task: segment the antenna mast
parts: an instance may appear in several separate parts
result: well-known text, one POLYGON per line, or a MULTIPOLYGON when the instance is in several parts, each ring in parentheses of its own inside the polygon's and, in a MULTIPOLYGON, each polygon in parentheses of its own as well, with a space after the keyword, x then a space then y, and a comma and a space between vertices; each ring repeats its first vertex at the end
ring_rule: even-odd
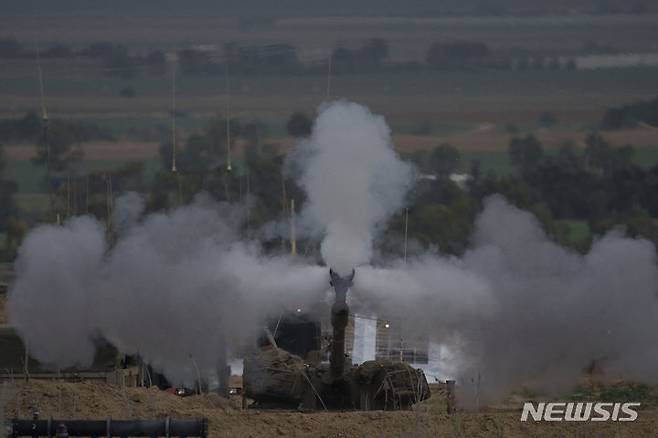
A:
POLYGON ((291 255, 294 256, 297 254, 296 236, 295 213, 295 200, 291 198, 290 203, 290 231, 291 251, 291 255))
POLYGON ((228 55, 226 58, 225 80, 226 90, 226 119, 227 153, 227 160, 226 169, 228 172, 232 172, 231 151, 231 146, 230 123, 230 89, 229 74, 229 70, 228 55))
POLYGON ((40 56, 40 52, 38 34, 35 37, 35 55, 37 67, 39 91, 40 95, 41 116, 42 134, 42 142, 46 149, 46 176, 48 187, 48 191, 50 203, 51 214, 55 214, 55 200, 52 187, 51 174, 51 151, 48 132, 49 132, 49 119, 45 101, 45 97, 43 73, 40 56))
POLYGON ((43 73, 40 58, 40 52, 38 40, 35 43, 35 50, 37 66, 39 87, 40 95, 40 101, 42 121, 44 121, 44 126, 47 127, 48 115, 45 103, 45 95, 44 88, 43 73))
POLYGON ((326 97, 328 101, 329 100, 331 93, 331 84, 332 64, 333 52, 334 51, 330 50, 328 61, 327 83, 326 93, 326 97))
POLYGON ((176 160, 177 149, 176 126, 176 75, 175 77, 176 70, 176 66, 172 62, 172 100, 171 119, 172 141, 172 166, 171 170, 173 173, 177 173, 176 160))
POLYGON ((405 207, 405 216, 404 237, 404 242, 403 255, 404 261, 406 264, 407 258, 408 236, 408 229, 409 213, 409 209, 405 207))

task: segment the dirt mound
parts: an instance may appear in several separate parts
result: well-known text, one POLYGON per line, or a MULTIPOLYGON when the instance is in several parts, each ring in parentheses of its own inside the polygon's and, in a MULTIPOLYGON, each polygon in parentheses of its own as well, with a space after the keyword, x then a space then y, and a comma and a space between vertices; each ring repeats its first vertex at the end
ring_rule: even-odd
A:
POLYGON ((444 436, 461 438, 482 437, 591 437, 653 437, 658 427, 658 409, 648 406, 640 410, 638 421, 631 423, 608 422, 604 423, 544 423, 520 422, 521 402, 506 410, 485 410, 477 413, 461 412, 449 417, 445 412, 445 396, 440 386, 432 385, 433 394, 431 398, 415 406, 412 411, 324 412, 304 413, 285 411, 241 410, 238 400, 227 400, 214 395, 195 396, 182 398, 154 388, 121 388, 104 384, 84 382, 74 383, 32 380, 28 383, 20 382, 0 384, 0 405, 5 401, 5 414, 7 418, 29 418, 31 405, 38 408, 42 418, 101 419, 110 416, 116 419, 161 418, 167 415, 178 418, 208 417, 211 437, 340 437, 344 438, 371 437, 431 437, 444 436))
POLYGON ((40 380, 32 379, 29 383, 21 382, 9 383, 9 392, 13 395, 5 408, 9 416, 27 417, 32 406, 38 408, 42 417, 73 418, 101 418, 108 417, 129 419, 138 418, 155 418, 171 415, 186 417, 204 416, 209 411, 232 409, 230 401, 213 394, 182 398, 156 388, 121 388, 114 385, 92 382, 66 382, 54 380, 40 380))

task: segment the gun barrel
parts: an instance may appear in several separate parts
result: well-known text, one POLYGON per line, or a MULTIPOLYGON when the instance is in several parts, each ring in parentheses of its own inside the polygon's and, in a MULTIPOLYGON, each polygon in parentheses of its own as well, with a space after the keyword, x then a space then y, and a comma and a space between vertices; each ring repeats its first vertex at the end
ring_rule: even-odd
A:
POLYGON ((333 331, 333 339, 330 360, 330 371, 333 379, 338 379, 344 374, 345 354, 345 331, 347 326, 349 315, 349 308, 347 304, 346 298, 348 290, 352 286, 355 273, 354 269, 349 277, 342 277, 331 269, 330 272, 330 283, 333 287, 336 294, 335 300, 331 310, 331 320, 333 331))

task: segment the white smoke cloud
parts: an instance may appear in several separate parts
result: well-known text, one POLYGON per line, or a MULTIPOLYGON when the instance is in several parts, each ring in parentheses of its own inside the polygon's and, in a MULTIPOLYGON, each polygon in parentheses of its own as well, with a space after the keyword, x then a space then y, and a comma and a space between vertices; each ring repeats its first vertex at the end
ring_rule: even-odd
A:
POLYGON ((145 210, 145 203, 143 198, 140 194, 133 192, 128 192, 117 198, 115 208, 112 214, 112 227, 120 234, 124 233, 128 229, 133 226, 138 222, 145 210))
POLYGON ((27 235, 19 250, 16 265, 16 280, 9 293, 7 305, 9 322, 16 327, 32 351, 38 354, 38 360, 63 367, 71 364, 70 360, 83 364, 90 364, 93 359, 95 348, 91 336, 94 330, 95 302, 93 292, 98 281, 99 269, 106 250, 104 227, 91 217, 77 217, 68 221, 61 227, 49 225, 37 227, 27 235))
POLYGON ((355 266, 369 262, 372 255, 373 233, 397 210, 401 207, 405 196, 412 183, 412 168, 398 158, 392 146, 390 130, 381 116, 373 115, 366 107, 353 103, 340 101, 321 107, 310 138, 301 142, 296 152, 302 173, 301 183, 307 194, 308 199, 302 214, 305 219, 315 224, 322 234, 321 254, 325 262, 342 275, 348 274, 355 266))
MULTIPOLYGON (((105 338, 125 353, 138 354, 174 381, 194 380, 193 360, 201 370, 212 370, 225 349, 233 352, 252 341, 267 317, 279 315, 283 308, 308 308, 322 299, 327 287, 327 270, 301 260, 263 254, 258 244, 239 238, 240 207, 214 203, 204 197, 171 212, 142 216, 143 202, 134 194, 118 199, 114 222, 119 235, 112 247, 107 243, 103 226, 91 217, 72 218, 62 226, 42 225, 29 232, 19 251, 16 281, 9 292, 9 317, 37 360, 62 368, 76 364, 87 364, 93 359, 95 339, 105 338)), ((641 239, 627 239, 614 231, 596 241, 587 255, 581 255, 550 242, 536 219, 497 196, 486 199, 469 251, 459 258, 430 253, 384 266, 359 266, 351 294, 354 309, 401 321, 409 336, 421 333, 455 353, 458 381, 465 382, 482 375, 482 398, 497 397, 520 385, 562 388, 573 383, 589 363, 595 359, 609 374, 646 382, 657 382, 658 334, 652 324, 658 312, 656 250, 653 244, 641 239)), ((371 261, 373 235, 402 204, 413 171, 394 154, 385 122, 361 106, 341 101, 322 108, 310 139, 299 146, 296 163, 302 168, 301 181, 309 198, 303 214, 307 227, 319 229, 323 236, 322 255, 326 263, 342 273, 371 261)))
POLYGON ((584 256, 563 248, 548 239, 535 217, 510 205, 501 197, 495 196, 486 200, 484 210, 477 220, 472 248, 460 259, 427 255, 384 269, 366 267, 358 269, 354 293, 360 298, 360 305, 377 311, 382 316, 399 319, 410 336, 428 334, 431 340, 447 345, 457 353, 459 365, 456 378, 461 382, 469 382, 479 374, 483 376, 482 398, 495 398, 520 385, 554 391, 570 388, 582 374, 583 370, 595 360, 612 379, 620 376, 641 381, 658 382, 658 373, 649 365, 658 359, 658 334, 653 328, 654 316, 658 314, 656 250, 654 245, 646 240, 625 238, 614 231, 595 242, 590 252, 584 256))
MULTIPOLYGON (((16 281, 10 292, 8 304, 10 322, 27 342, 32 356, 41 361, 59 368, 90 364, 94 356, 94 341, 99 337, 106 339, 124 353, 139 355, 175 382, 189 381, 195 378, 193 361, 202 370, 215 370, 223 349, 234 350, 253 340, 267 317, 279 315, 284 309, 307 307, 321 299, 327 288, 327 272, 321 267, 304 265, 285 257, 264 257, 256 244, 239 240, 235 223, 230 222, 234 209, 229 205, 215 205, 203 197, 191 204, 167 214, 151 214, 125 231, 110 250, 106 244, 104 227, 91 217, 73 218, 62 226, 45 225, 38 227, 27 236, 19 252, 16 281)), ((116 207, 133 209, 135 202, 119 202, 116 207)))

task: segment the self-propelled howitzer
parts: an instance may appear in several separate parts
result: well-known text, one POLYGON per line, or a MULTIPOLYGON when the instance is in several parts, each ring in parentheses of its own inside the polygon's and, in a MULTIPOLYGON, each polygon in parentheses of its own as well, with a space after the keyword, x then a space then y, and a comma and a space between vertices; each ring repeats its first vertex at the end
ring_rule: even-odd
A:
POLYGON ((243 379, 246 397, 255 400, 260 407, 299 407, 306 410, 323 409, 406 409, 430 396, 429 386, 422 370, 414 368, 406 362, 386 360, 370 360, 360 364, 353 364, 345 347, 346 330, 350 317, 347 295, 354 282, 355 270, 344 278, 330 268, 329 281, 335 293, 331 311, 332 334, 329 351, 329 364, 321 361, 320 323, 298 313, 277 319, 272 328, 266 328, 260 347, 245 358, 243 379))

